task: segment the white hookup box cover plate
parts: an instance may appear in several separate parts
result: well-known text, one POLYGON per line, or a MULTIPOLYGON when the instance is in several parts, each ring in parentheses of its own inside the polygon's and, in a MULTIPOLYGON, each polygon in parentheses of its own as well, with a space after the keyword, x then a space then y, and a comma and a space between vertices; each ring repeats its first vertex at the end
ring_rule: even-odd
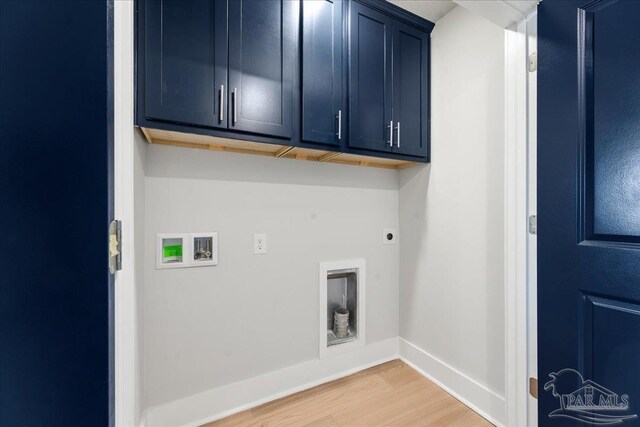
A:
POLYGON ((189 263, 188 267, 207 266, 214 266, 218 264, 218 232, 202 232, 200 233, 190 233, 191 250, 189 263))
POLYGON ((157 234, 156 241, 156 269, 167 269, 213 266, 218 265, 218 236, 217 232, 203 232, 199 233, 185 233, 157 234))

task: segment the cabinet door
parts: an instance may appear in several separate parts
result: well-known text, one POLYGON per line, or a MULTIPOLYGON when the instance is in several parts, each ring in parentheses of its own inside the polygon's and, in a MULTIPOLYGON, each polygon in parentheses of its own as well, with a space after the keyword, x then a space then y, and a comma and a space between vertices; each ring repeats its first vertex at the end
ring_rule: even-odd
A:
POLYGON ((230 129, 280 137, 291 138, 293 127, 293 82, 295 66, 295 23, 298 22, 295 16, 296 4, 289 0, 229 0, 229 35, 230 129))
POLYGON ((402 23, 398 22, 394 25, 393 48, 394 64, 393 101, 394 143, 393 152, 409 155, 427 157, 429 107, 428 96, 428 84, 429 34, 402 23))
POLYGON ((163 120, 210 127, 226 127, 225 100, 227 80, 227 2, 222 0, 209 1, 201 0, 146 0, 144 4, 145 70, 145 118, 163 120))
POLYGON ((302 35, 302 140, 308 142, 337 145, 346 134, 345 122, 343 72, 343 41, 342 0, 303 0, 302 5, 303 10, 302 35))
POLYGON ((350 129, 349 146, 358 148, 381 151, 390 151, 391 130, 390 126, 392 109, 391 98, 392 69, 391 42, 393 23, 393 19, 354 1, 351 3, 350 24, 350 129))

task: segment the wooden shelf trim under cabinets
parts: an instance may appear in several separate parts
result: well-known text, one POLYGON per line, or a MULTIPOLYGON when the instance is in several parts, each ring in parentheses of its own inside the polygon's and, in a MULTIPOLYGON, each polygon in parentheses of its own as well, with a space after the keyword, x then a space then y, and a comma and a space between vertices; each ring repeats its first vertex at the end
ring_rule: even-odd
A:
POLYGON ((271 157, 343 164, 359 166, 365 166, 392 169, 402 169, 420 164, 409 161, 374 157, 352 154, 290 146, 220 138, 210 136, 140 127, 148 143, 171 146, 237 153, 259 155, 271 157))

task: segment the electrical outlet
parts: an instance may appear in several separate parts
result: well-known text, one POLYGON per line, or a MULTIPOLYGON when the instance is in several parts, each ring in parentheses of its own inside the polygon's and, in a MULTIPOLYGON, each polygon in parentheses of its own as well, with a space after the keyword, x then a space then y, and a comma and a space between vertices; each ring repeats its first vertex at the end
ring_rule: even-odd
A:
POLYGON ((263 254, 267 253, 267 235, 263 233, 261 234, 254 234, 254 254, 263 254))
POLYGON ((395 229, 384 229, 383 232, 383 244, 396 244, 397 242, 397 233, 395 229))

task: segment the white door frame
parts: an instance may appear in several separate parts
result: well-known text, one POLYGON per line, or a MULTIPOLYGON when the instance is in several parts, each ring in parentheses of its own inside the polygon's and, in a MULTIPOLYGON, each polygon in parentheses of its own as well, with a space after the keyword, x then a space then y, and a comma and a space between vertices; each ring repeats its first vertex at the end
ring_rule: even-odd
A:
POLYGON ((535 309, 536 281, 536 239, 528 231, 528 216, 535 214, 536 146, 535 118, 536 102, 536 72, 529 72, 529 52, 536 50, 537 26, 537 12, 533 13, 507 28, 505 36, 506 74, 505 97, 506 122, 505 135, 505 342, 506 370, 505 379, 506 425, 511 426, 537 425, 537 401, 529 395, 529 376, 536 377, 537 364, 536 347, 537 337, 535 309))
POLYGON ((136 427, 139 423, 136 413, 141 410, 135 406, 140 404, 136 382, 136 344, 137 338, 134 243, 134 91, 134 0, 118 0, 114 2, 114 166, 115 218, 122 221, 122 269, 115 274, 115 326, 114 330, 115 350, 115 425, 119 427, 136 427))
MULTIPOLYGON (((506 112, 505 131, 505 336, 506 370, 505 374, 506 426, 537 425, 536 402, 528 394, 528 378, 535 375, 537 369, 536 348, 536 239, 527 232, 527 217, 536 212, 535 186, 536 178, 536 120, 535 74, 527 71, 528 52, 536 48, 536 30, 537 18, 535 13, 508 28, 505 37, 506 67, 505 107, 506 112)), ((114 1, 114 131, 115 217, 123 221, 122 238, 123 243, 122 270, 116 273, 115 289, 115 426, 136 426, 139 422, 140 389, 136 381, 136 311, 134 237, 134 142, 133 138, 134 118, 134 2, 130 0, 114 1)))
MULTIPOLYGON (((528 378, 537 378, 537 254, 537 234, 527 233, 527 324, 528 352, 527 356, 528 364, 528 378)), ((528 152, 527 171, 528 175, 527 188, 527 216, 537 215, 537 70, 528 73, 528 110, 527 114, 528 152)), ((529 58, 534 53, 537 61, 537 13, 533 13, 527 21, 527 51, 529 58)), ((538 426, 538 401, 527 392, 528 412, 528 426, 538 426)))

